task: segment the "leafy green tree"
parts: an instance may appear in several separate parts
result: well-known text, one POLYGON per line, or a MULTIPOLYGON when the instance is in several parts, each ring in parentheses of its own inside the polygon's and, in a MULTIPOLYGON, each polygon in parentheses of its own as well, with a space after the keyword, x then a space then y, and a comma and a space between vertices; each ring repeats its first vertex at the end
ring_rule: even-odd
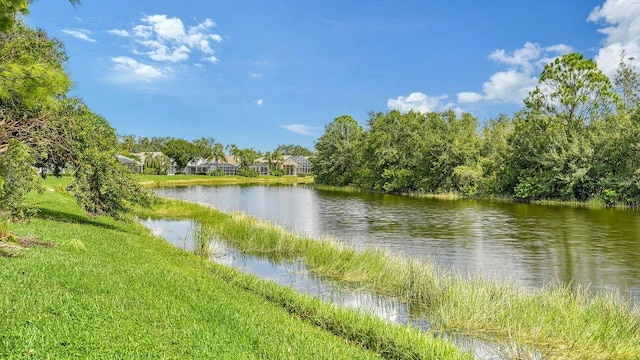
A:
POLYGON ((482 178, 479 191, 483 194, 510 194, 510 184, 514 183, 513 176, 513 172, 507 167, 506 160, 511 150, 509 140, 513 133, 513 123, 509 117, 503 114, 496 119, 492 119, 484 124, 482 132, 482 141, 480 151, 479 165, 482 170, 482 178))
MULTIPOLYGON (((16 18, 19 14, 24 15, 29 14, 28 7, 32 0, 0 0, 0 32, 4 32, 10 30, 16 23, 16 18)), ((81 2, 78 0, 70 0, 71 4, 75 5, 81 2)))
POLYGON ((513 150, 508 159, 509 168, 512 172, 513 190, 514 196, 521 199, 558 198, 568 200, 586 200, 595 190, 595 180, 592 175, 594 145, 592 140, 593 124, 615 115, 615 111, 620 105, 620 100, 607 76, 597 69, 595 62, 584 58, 581 54, 571 53, 557 59, 545 67, 540 77, 539 84, 525 101, 526 109, 515 120, 515 130, 510 141, 513 150))
POLYGON ((71 83, 63 68, 67 58, 62 42, 49 38, 42 30, 33 30, 14 19, 17 12, 26 13, 28 1, 0 1, 0 57, 0 161, 1 165, 0 180, 3 206, 8 207, 14 217, 26 215, 24 197, 27 192, 37 187, 38 177, 32 170, 32 165, 55 170, 63 168, 69 169, 74 174, 74 182, 71 188, 79 204, 90 214, 121 217, 135 204, 148 204, 149 194, 142 190, 131 175, 116 159, 119 148, 116 133, 104 119, 91 112, 79 99, 67 99, 66 95, 71 83))
POLYGON ((64 64, 67 60, 62 43, 54 39, 50 39, 43 31, 30 29, 19 22, 8 32, 0 33, 0 111, 0 153, 7 146, 9 137, 16 137, 23 141, 29 139, 33 130, 41 128, 47 124, 42 115, 42 111, 55 106, 58 99, 68 91, 71 83, 64 70, 64 64))
POLYGON ((215 143, 212 148, 212 155, 211 159, 212 159, 217 163, 218 163, 225 160, 224 146, 220 143, 215 143))
MULTIPOLYGON (((151 197, 140 185, 128 169, 116 160, 120 149, 115 131, 104 118, 94 113, 79 99, 71 98, 62 100, 57 112, 57 116, 52 118, 53 126, 59 130, 50 141, 44 162, 53 159, 73 173, 74 180, 70 188, 77 201, 89 214, 110 216, 116 218, 122 218, 136 205, 148 205, 151 197)), ((40 153, 45 153, 41 148, 40 153)))
POLYGON ((282 155, 305 156, 313 156, 313 152, 310 150, 300 145, 288 144, 280 144, 274 151, 280 152, 282 155))
POLYGON ((515 197, 524 200, 532 200, 544 198, 557 198, 565 200, 586 200, 593 191, 593 179, 590 175, 594 150, 589 134, 590 130, 585 123, 574 121, 571 127, 561 121, 543 114, 522 114, 517 115, 514 121, 514 131, 510 139, 511 151, 507 159, 507 165, 512 174, 512 191, 515 197))
POLYGON ((192 141, 193 145, 195 145, 198 150, 198 157, 207 160, 212 160, 215 158, 219 158, 219 152, 217 155, 216 153, 222 145, 215 142, 215 139, 211 137, 205 138, 207 137, 202 137, 202 138, 192 141))
POLYGON ((166 154, 161 154, 145 153, 144 170, 144 174, 157 175, 166 175, 169 171, 169 169, 172 164, 171 160, 166 154))
POLYGON ((239 149, 236 144, 231 144, 226 146, 227 151, 232 155, 236 164, 239 162, 239 149))
POLYGON ((538 85, 525 101, 526 108, 534 113, 544 115, 564 122, 568 126, 572 126, 576 123, 589 123, 598 118, 614 113, 620 101, 608 77, 597 68, 597 64, 593 60, 584 58, 583 54, 571 53, 563 56, 546 65, 540 76, 538 85))
POLYGON ((607 204, 612 205, 619 203, 636 206, 640 203, 640 159, 638 155, 640 151, 640 110, 637 106, 616 116, 608 117, 594 124, 591 136, 594 146, 594 154, 592 159, 591 176, 596 181, 592 196, 601 196, 607 204))
POLYGON ((183 139, 170 139, 163 147, 162 152, 171 158, 175 162, 179 169, 183 169, 191 162, 198 158, 200 151, 197 146, 183 139))
MULTIPOLYGON (((437 143, 440 147, 441 151, 435 158, 427 172, 430 178, 438 180, 431 183, 431 191, 439 192, 458 191, 468 195, 476 195, 482 173, 481 169, 478 165, 481 139, 477 132, 477 119, 469 113, 464 113, 457 117, 454 111, 450 110, 440 114, 445 123, 442 137, 437 143)), ((434 129, 429 129, 430 132, 438 133, 438 126, 434 129)))
POLYGON ((325 126, 325 132, 318 140, 315 146, 316 151, 316 155, 314 159, 313 158, 315 181, 321 184, 336 185, 348 185, 354 182, 359 165, 359 147, 363 140, 364 132, 361 126, 350 116, 344 115, 334 119, 333 122, 325 126))
POLYGON ((626 52, 622 51, 621 58, 614 80, 614 83, 625 109, 632 110, 638 107, 640 100, 640 75, 633 64, 634 58, 626 56, 626 52))
POLYGON ((251 148, 245 149, 238 149, 236 152, 238 158, 239 164, 240 169, 244 170, 248 170, 250 166, 255 164, 257 159, 260 157, 260 153, 251 148))
POLYGON ((135 135, 124 135, 120 137, 120 146, 124 153, 129 154, 136 152, 136 148, 137 144, 136 137, 135 135))
POLYGON ((425 119, 423 114, 416 112, 411 112, 403 114, 396 110, 386 113, 370 113, 369 126, 370 130, 366 135, 363 148, 365 162, 364 167, 365 171, 359 173, 359 182, 367 187, 388 192, 407 191, 415 190, 421 158, 423 141, 425 137, 425 119))
POLYGON ((7 211, 15 217, 22 218, 32 215, 35 211, 35 208, 25 202, 27 193, 33 190, 39 190, 41 185, 38 177, 31 165, 35 161, 29 149, 25 144, 14 139, 11 139, 5 152, 0 157, 0 210, 7 211))

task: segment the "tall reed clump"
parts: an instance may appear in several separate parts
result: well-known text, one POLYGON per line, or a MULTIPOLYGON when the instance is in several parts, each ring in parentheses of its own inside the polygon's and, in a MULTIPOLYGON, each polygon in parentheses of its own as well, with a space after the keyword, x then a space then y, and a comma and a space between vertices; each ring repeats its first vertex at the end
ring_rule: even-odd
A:
POLYGON ((571 289, 567 286, 551 285, 546 288, 534 290, 521 289, 511 284, 479 278, 468 279, 441 271, 433 263, 401 259, 375 249, 357 250, 330 239, 319 240, 303 237, 267 222, 239 213, 227 215, 205 206, 178 201, 168 200, 158 206, 156 214, 176 218, 189 218, 211 226, 219 238, 245 252, 266 255, 276 259, 298 260, 304 262, 310 271, 320 276, 365 288, 373 292, 395 296, 407 302, 413 309, 427 315, 434 330, 445 331, 496 343, 501 349, 508 349, 513 357, 531 353, 535 357, 577 359, 591 358, 610 359, 635 359, 640 352, 640 310, 614 294, 591 295, 586 289, 571 289))
POLYGON ((196 223, 191 232, 191 234, 195 247, 193 252, 208 259, 211 255, 211 244, 216 234, 216 232, 214 228, 208 224, 196 223))
POLYGON ((234 269, 214 264, 214 274, 225 281, 264 297, 304 321, 324 329, 353 343, 380 354, 382 358, 389 359, 472 359, 471 354, 462 352, 454 347, 450 342, 423 332, 415 328, 408 328, 388 323, 370 314, 363 314, 349 308, 340 308, 308 295, 301 294, 288 287, 280 286, 272 282, 266 282, 253 275, 242 273, 234 269))

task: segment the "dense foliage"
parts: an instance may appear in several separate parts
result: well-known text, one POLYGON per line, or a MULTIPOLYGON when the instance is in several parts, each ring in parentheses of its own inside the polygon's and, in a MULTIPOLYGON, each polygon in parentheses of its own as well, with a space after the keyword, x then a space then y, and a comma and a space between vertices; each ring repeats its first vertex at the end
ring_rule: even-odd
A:
MULTIPOLYGON (((270 175, 282 176, 286 173, 282 167, 285 160, 285 156, 290 155, 312 156, 313 152, 300 145, 289 144, 277 146, 273 151, 260 152, 252 148, 240 148, 234 144, 224 146, 211 137, 204 137, 190 141, 184 139, 172 137, 140 137, 133 135, 122 135, 120 139, 120 146, 122 154, 132 158, 137 158, 136 154, 144 153, 161 152, 174 161, 179 169, 183 169, 188 163, 197 160, 224 163, 229 159, 225 156, 225 149, 232 159, 240 168, 239 175, 253 177, 258 176, 258 172, 248 169, 259 162, 264 163, 268 166, 270 175)), ((145 174, 166 174, 166 159, 145 158, 145 174)), ((223 174, 223 172, 216 172, 216 174, 223 174)))
POLYGON ((452 111, 437 113, 398 112, 372 113, 365 130, 349 116, 341 116, 328 125, 316 144, 314 171, 317 183, 335 185, 355 185, 363 188, 388 192, 460 193, 469 196, 506 195, 518 200, 554 199, 585 201, 596 197, 611 205, 619 203, 630 205, 640 205, 640 122, 638 73, 629 60, 623 58, 613 84, 596 66, 595 62, 573 52, 554 60, 544 68, 536 88, 525 101, 525 107, 511 118, 504 115, 489 121, 479 128, 477 119, 468 113, 457 114, 452 111))
POLYGON ((118 140, 114 130, 105 119, 94 113, 79 99, 66 97, 71 83, 64 69, 67 57, 61 42, 50 38, 42 30, 33 30, 16 19, 16 11, 26 13, 28 1, 1 1, 0 11, 12 11, 0 20, 0 47, 0 210, 9 212, 15 217, 23 217, 32 213, 32 207, 25 203, 26 194, 31 190, 38 188, 38 175, 33 169, 39 168, 42 176, 52 173, 57 175, 65 171, 74 176, 74 182, 70 188, 80 205, 90 214, 120 217, 135 204, 146 204, 150 198, 139 186, 128 171, 116 159, 119 149, 118 140))

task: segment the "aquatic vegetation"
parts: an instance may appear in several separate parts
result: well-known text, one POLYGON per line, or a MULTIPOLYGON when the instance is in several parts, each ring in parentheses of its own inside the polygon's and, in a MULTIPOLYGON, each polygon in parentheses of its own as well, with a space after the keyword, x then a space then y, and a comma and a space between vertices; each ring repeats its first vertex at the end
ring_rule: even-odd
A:
POLYGON ((0 358, 30 357, 199 358, 293 358, 308 359, 331 358, 355 359, 382 358, 416 358, 469 359, 468 355, 454 348, 448 341, 404 327, 391 325, 353 310, 340 309, 287 288, 263 281, 173 247, 136 222, 124 222, 104 217, 92 218, 84 214, 69 194, 45 192, 33 195, 41 204, 40 215, 28 223, 12 223, 11 228, 17 235, 32 233, 60 246, 43 251, 37 247, 18 259, 1 259, 0 275, 3 279, 3 294, 0 298, 0 358))
POLYGON ((172 200, 164 200, 146 215, 168 218, 188 218, 213 227, 218 237, 247 253, 266 255, 275 259, 297 260, 303 262, 311 272, 324 278, 335 280, 382 294, 392 295, 404 300, 415 310, 427 315, 434 329, 497 343, 501 348, 515 356, 526 354, 538 354, 543 357, 628 359, 640 353, 640 312, 627 301, 613 293, 592 294, 586 289, 553 284, 544 289, 523 289, 511 284, 480 278, 464 278, 439 269, 431 263, 402 259, 375 249, 356 250, 331 239, 313 239, 301 236, 265 221, 239 213, 225 214, 207 206, 172 200))
POLYGON ((215 230, 210 226, 206 224, 196 224, 192 231, 191 235, 195 245, 194 253, 200 255, 208 259, 211 255, 211 249, 210 245, 215 235, 215 230))

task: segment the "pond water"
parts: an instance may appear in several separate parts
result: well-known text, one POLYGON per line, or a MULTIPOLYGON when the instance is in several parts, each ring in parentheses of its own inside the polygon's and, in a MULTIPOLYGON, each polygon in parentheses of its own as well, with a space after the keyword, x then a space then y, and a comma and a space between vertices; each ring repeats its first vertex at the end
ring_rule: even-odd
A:
MULTIPOLYGON (((351 308, 373 315, 390 322, 400 324, 409 324, 414 327, 425 330, 429 329, 430 324, 427 319, 412 314, 408 306, 394 298, 381 296, 366 291, 350 289, 337 283, 324 280, 310 273, 303 265, 296 263, 277 262, 264 257, 246 254, 220 241, 213 241, 210 246, 211 253, 210 260, 238 269, 244 272, 256 275, 264 280, 272 281, 278 284, 288 286, 301 293, 310 295, 339 306, 351 308)), ((155 234, 164 238, 173 245, 192 252, 195 248, 193 234, 196 230, 195 224, 188 220, 139 219, 141 223, 150 229, 155 234)), ((442 333, 437 335, 450 339, 455 346, 472 353, 475 359, 482 360, 498 360, 511 358, 510 353, 514 349, 502 347, 498 344, 490 343, 459 336, 452 336, 442 333)))
POLYGON ((404 257, 433 260, 441 267, 469 276, 480 275, 512 282, 525 287, 540 287, 555 281, 589 286, 593 289, 617 290, 640 303, 640 213, 633 210, 593 209, 466 200, 439 200, 366 193, 345 193, 320 190, 307 186, 198 186, 155 188, 156 192, 162 196, 209 204, 223 211, 241 211, 276 223, 302 234, 314 237, 329 236, 355 247, 376 247, 404 257))

